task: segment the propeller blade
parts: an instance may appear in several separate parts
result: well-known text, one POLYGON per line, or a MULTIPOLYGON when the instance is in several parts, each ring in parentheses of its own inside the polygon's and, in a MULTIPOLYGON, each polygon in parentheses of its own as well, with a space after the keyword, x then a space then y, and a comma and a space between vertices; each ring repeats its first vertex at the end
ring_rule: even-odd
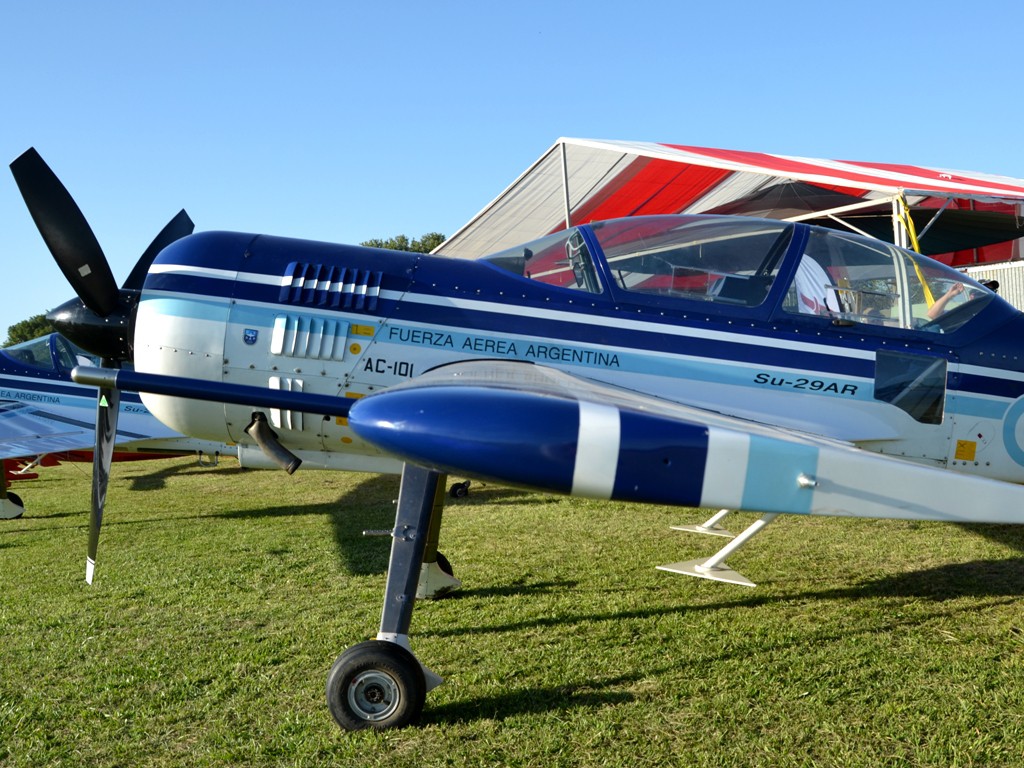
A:
POLYGON ((194 230, 195 226, 185 210, 181 210, 160 232, 145 251, 122 286, 125 290, 141 290, 147 273, 157 255, 167 246, 179 239, 191 234, 194 230))
MULTIPOLYGON (((96 439, 93 458, 93 475, 91 513, 86 570, 86 583, 92 584, 95 569, 99 537, 109 481, 118 418, 120 393, 118 389, 100 388, 97 401, 96 430, 96 439)), ((109 366, 112 361, 103 360, 104 367, 109 366)))
POLYGON ((107 261, 95 236, 82 213, 68 191, 33 147, 9 165, 34 222, 61 270, 85 305, 101 317, 105 317, 115 310, 118 304, 118 288, 107 261))

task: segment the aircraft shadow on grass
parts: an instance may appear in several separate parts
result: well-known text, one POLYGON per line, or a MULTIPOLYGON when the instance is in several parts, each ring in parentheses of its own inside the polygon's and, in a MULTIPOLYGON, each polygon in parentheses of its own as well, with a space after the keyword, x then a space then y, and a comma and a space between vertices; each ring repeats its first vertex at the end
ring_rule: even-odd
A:
POLYGON ((161 465, 155 469, 144 474, 132 475, 126 478, 129 489, 134 492, 140 492, 160 490, 165 489, 167 480, 173 477, 185 477, 195 475, 209 475, 215 472, 217 476, 237 475, 248 470, 235 466, 227 466, 219 467, 201 465, 197 462, 189 463, 158 461, 145 463, 152 465, 161 465))
MULTIPOLYGON (((959 597, 988 598, 988 606, 1013 603, 1024 591, 1024 557, 1004 560, 983 560, 942 566, 865 581, 852 587, 775 596, 758 595, 732 601, 597 614, 553 616, 489 627, 464 627, 425 633, 421 636, 448 637, 497 632, 517 633, 527 629, 556 628, 599 621, 618 621, 722 610, 755 608, 792 601, 897 598, 919 598, 933 602, 936 608, 912 615, 880 611, 876 621, 839 631, 834 629, 766 644, 763 638, 757 638, 755 648, 742 643, 711 658, 701 657, 700 665, 752 656, 757 653, 770 654, 811 644, 822 646, 847 640, 854 635, 868 636, 929 625, 940 618, 978 610, 978 604, 955 604, 946 602, 959 597)), ((519 715, 602 707, 634 701, 637 696, 622 688, 643 679, 679 673, 680 660, 674 659, 667 664, 609 678, 588 678, 573 684, 522 688, 495 695, 434 707, 424 715, 424 722, 465 722, 483 719, 505 719, 519 715)))
MULTIPOLYGON (((500 625, 470 627, 465 626, 420 633, 424 636, 444 637, 521 631, 542 628, 562 628, 566 626, 594 622, 644 619, 664 616, 741 608, 753 608, 796 601, 804 603, 810 600, 847 600, 893 598, 917 598, 939 603, 965 597, 1006 602, 1024 595, 1024 557, 1000 560, 982 560, 946 565, 864 581, 857 585, 827 590, 794 592, 777 595, 758 594, 738 599, 697 605, 682 604, 666 607, 602 613, 551 615, 500 625)), ((976 606, 963 609, 975 610, 976 606)))
POLYGON ((968 524, 962 526, 963 529, 1008 547, 1012 548, 1016 551, 1024 553, 1024 530, 1019 526, 1012 525, 978 524, 974 525, 968 524))
MULTIPOLYGON (((335 541, 342 566, 347 572, 358 575, 383 574, 388 568, 389 548, 381 538, 364 536, 362 531, 391 529, 394 519, 394 500, 397 496, 399 478, 388 475, 371 475, 336 500, 311 504, 291 504, 287 498, 278 497, 280 503, 253 509, 232 510, 213 514, 209 517, 237 520, 316 515, 328 517, 331 521, 335 541)), ((239 469, 226 471, 252 471, 239 469)))
POLYGON ((635 695, 620 688, 640 681, 643 676, 636 674, 625 674, 605 679, 587 679, 574 684, 524 688, 509 691, 505 693, 436 706, 424 714, 422 720, 424 724, 451 724, 457 722, 470 722, 486 719, 503 720, 521 715, 542 714, 558 711, 566 712, 579 709, 595 709, 611 705, 628 703, 635 700, 635 695))
MULTIPOLYGON (((399 478, 393 475, 375 474, 369 475, 334 501, 307 505, 283 504, 255 509, 226 512, 215 516, 236 519, 321 514, 330 518, 336 545, 343 568, 356 575, 373 575, 386 573, 390 554, 389 536, 364 536, 364 531, 388 531, 394 526, 395 506, 399 488, 399 478)), ((491 504, 515 504, 530 493, 500 486, 474 486, 470 492, 475 502, 491 504)), ((480 591, 462 590, 465 595, 491 594, 512 595, 539 588, 537 585, 516 584, 491 590, 480 591)), ((460 502, 447 500, 448 504, 460 502)))
MULTIPOLYGON (((335 501, 308 505, 288 504, 222 513, 216 516, 231 518, 246 518, 321 514, 329 517, 342 566, 349 572, 359 575, 384 574, 387 569, 390 539, 364 536, 364 530, 387 530, 393 525, 395 500, 398 492, 398 478, 390 475, 368 475, 335 501)), ((870 580, 836 590, 802 594, 800 598, 845 599, 889 597, 915 597, 939 601, 967 596, 978 597, 1018 596, 1024 593, 1024 558, 957 563, 870 580)), ((213 473, 219 475, 253 471, 235 467, 208 468, 177 463, 161 467, 150 473, 131 478, 131 490, 154 490, 163 488, 167 479, 173 476, 213 473)), ((519 579, 504 586, 459 590, 449 598, 505 597, 576 587, 577 581, 558 581, 531 583, 519 579)), ((1024 553, 1024 530, 1017 525, 960 525, 965 531, 996 542, 1024 553)), ((475 484, 470 491, 475 502, 488 505, 521 503, 524 497, 537 495, 499 485, 475 484)), ((723 605, 754 605, 786 598, 758 597, 723 605)), ((451 633, 468 631, 464 628, 451 633)))
POLYGON ((523 579, 517 579, 506 585, 499 585, 475 589, 471 588, 462 588, 445 596, 446 601, 482 598, 494 598, 519 596, 527 594, 532 595, 544 594, 565 589, 572 589, 578 586, 580 582, 573 580, 560 580, 529 582, 523 579))

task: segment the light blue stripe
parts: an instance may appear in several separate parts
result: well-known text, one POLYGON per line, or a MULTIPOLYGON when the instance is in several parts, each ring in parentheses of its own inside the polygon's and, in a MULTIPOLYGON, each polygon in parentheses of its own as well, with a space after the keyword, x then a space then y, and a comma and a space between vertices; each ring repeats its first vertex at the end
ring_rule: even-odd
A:
POLYGON ((169 316, 208 321, 225 322, 231 308, 227 299, 207 300, 196 298, 176 298, 156 296, 144 298, 143 302, 149 311, 153 311, 161 316, 169 316))
POLYGON ((757 435, 751 435, 748 463, 743 495, 742 508, 755 511, 809 514, 813 495, 813 489, 798 487, 797 478, 802 474, 814 479, 817 473, 819 450, 812 446, 797 444, 757 435))
MULTIPOLYGON (((555 339, 524 340, 486 332, 468 333, 455 328, 432 327, 417 324, 388 326, 398 330, 428 330, 437 335, 450 335, 451 341, 447 351, 469 355, 480 354, 549 364, 610 369, 714 384, 739 386, 758 391, 789 391, 850 401, 870 402, 874 400, 872 381, 854 377, 844 377, 812 369, 780 373, 776 364, 754 365, 735 365, 728 361, 629 351, 620 348, 581 344, 555 339), (527 355, 530 346, 566 351, 566 359, 557 360, 541 355, 527 355), (756 383, 755 378, 759 372, 787 382, 787 386, 780 387, 756 383), (499 348, 477 349, 474 343, 482 344, 484 339, 499 343, 499 348), (572 351, 590 355, 588 359, 574 361, 569 359, 572 351), (793 387, 796 382, 805 382, 800 390, 793 387), (854 394, 844 387, 856 387, 854 394)), ((160 302, 152 307, 158 314, 219 322, 224 322, 229 314, 232 322, 249 328, 271 329, 278 314, 287 313, 290 308, 264 305, 227 304, 228 299, 205 299, 155 294, 143 300, 147 302, 160 302)), ((1002 420, 1009 402, 972 397, 969 393, 952 391, 947 414, 1002 420)), ((420 349, 426 345, 400 340, 397 336, 378 339, 378 341, 420 349)), ((316 308, 325 317, 334 317, 340 313, 323 308, 316 308)), ((367 324, 380 323, 379 319, 365 318, 367 324)))
MULTIPOLYGON (((768 384, 759 384, 754 380, 758 373, 768 374, 772 378, 786 381, 788 386, 784 391, 868 402, 873 400, 873 388, 870 381, 850 377, 844 378, 815 371, 779 373, 776 366, 735 365, 727 361, 626 351, 612 347, 577 344, 568 341, 538 339, 526 340, 481 332, 468 334, 451 328, 428 329, 436 336, 448 339, 444 349, 467 354, 485 352, 489 355, 546 364, 599 368, 713 384, 739 386, 764 391, 783 390, 768 384), (484 347, 484 340, 494 342, 490 347, 484 347)), ((399 332, 413 332, 412 326, 391 325, 392 335, 378 340, 391 344, 418 349, 424 347, 422 343, 400 339, 399 332)))
POLYGON ((965 416, 978 417, 996 420, 1002 420, 1009 406, 1009 402, 1005 400, 999 401, 983 398, 977 398, 954 391, 950 400, 950 407, 949 412, 956 416, 965 416))

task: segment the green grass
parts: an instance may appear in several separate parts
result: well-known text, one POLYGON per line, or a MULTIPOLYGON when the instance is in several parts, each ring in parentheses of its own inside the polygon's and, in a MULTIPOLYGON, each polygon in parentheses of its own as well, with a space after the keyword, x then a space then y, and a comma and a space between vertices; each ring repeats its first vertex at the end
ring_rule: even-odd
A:
MULTIPOLYGON (((213 470, 178 460, 115 465, 94 586, 84 585, 89 466, 64 464, 17 488, 30 510, 23 520, 0 522, 0 763, 5 766, 762 766, 1018 766, 1024 763, 1024 529, 782 517, 729 563, 760 584, 755 590, 658 572, 654 565, 711 554, 724 540, 670 531, 668 525, 702 520, 697 511, 591 502, 480 485, 446 508, 441 547, 466 585, 457 597, 416 607, 412 648, 448 682, 429 695, 421 726, 391 733, 344 733, 333 724, 324 701, 325 675, 341 650, 376 633, 389 540, 361 537, 361 529, 390 527, 398 478, 321 472, 245 472, 230 461, 213 470)), ((740 514, 727 522, 734 531, 756 518, 740 514)))

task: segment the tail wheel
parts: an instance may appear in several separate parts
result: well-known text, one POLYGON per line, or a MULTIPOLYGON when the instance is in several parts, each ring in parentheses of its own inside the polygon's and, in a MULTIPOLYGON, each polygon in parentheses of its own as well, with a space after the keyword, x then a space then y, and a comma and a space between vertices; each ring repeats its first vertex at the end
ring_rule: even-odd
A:
POLYGON ((403 647, 391 642, 372 640, 352 646, 339 656, 332 667, 327 682, 327 702, 332 716, 341 727, 351 731, 371 728, 379 730, 404 727, 417 720, 425 703, 426 686, 422 669, 415 657, 403 647))
POLYGON ((453 484, 449 490, 449 496, 454 499, 464 498, 468 495, 471 481, 466 481, 453 484))
POLYGON ((17 519, 23 516, 24 510, 24 504, 18 495, 7 491, 0 501, 0 519, 5 520, 17 519))

